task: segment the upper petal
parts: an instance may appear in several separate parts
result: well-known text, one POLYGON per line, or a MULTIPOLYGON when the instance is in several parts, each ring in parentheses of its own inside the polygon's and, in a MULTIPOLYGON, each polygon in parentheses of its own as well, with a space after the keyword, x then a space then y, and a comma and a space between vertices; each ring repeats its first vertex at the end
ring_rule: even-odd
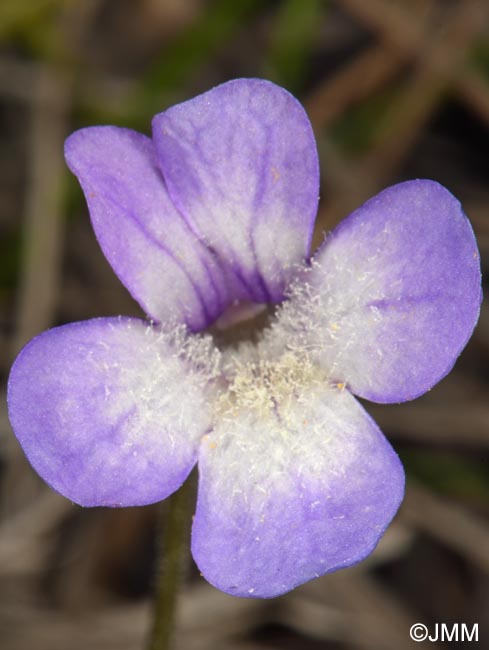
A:
POLYGON ((153 136, 161 168, 171 197, 193 228, 216 253, 234 279, 234 296, 258 302, 276 302, 281 300, 294 266, 308 254, 311 232, 317 209, 318 195, 318 165, 315 141, 309 121, 301 105, 288 92, 269 82, 256 79, 239 79, 221 85, 189 101, 173 107, 153 118, 153 136))
POLYGON ((94 229, 105 255, 121 280, 147 313, 156 320, 183 322, 194 330, 202 329, 220 315, 230 300, 222 272, 211 253, 196 238, 169 198, 161 173, 156 163, 153 142, 142 134, 126 129, 108 126, 82 129, 71 135, 66 141, 65 154, 69 167, 78 178, 86 196, 94 229))
POLYGON ((198 441, 209 425, 203 386, 205 380, 181 358, 178 348, 170 337, 138 319, 93 319, 48 330, 31 341, 18 356, 10 374, 8 389, 9 416, 14 431, 33 467, 50 486, 72 500, 84 506, 125 506, 152 503, 165 498, 182 484, 195 462, 198 441))
POLYGON ((375 424, 351 395, 325 385, 310 386, 289 400, 271 405, 268 415, 261 408, 258 414, 252 408, 230 413, 210 435, 204 437, 199 456, 199 493, 192 538, 192 554, 205 578, 219 589, 236 596, 275 597, 310 579, 359 561, 372 551, 395 513, 403 497, 404 475, 398 458, 375 424))
POLYGON ((331 379, 346 383, 355 394, 377 402, 396 402, 411 399, 425 392, 448 373, 470 336, 477 321, 482 294, 479 256, 473 231, 457 200, 442 186, 430 180, 416 180, 390 187, 363 205, 337 227, 314 256, 312 266, 297 286, 295 295, 282 313, 276 333, 290 341, 301 339, 302 344, 314 349, 317 360, 327 371, 331 379))

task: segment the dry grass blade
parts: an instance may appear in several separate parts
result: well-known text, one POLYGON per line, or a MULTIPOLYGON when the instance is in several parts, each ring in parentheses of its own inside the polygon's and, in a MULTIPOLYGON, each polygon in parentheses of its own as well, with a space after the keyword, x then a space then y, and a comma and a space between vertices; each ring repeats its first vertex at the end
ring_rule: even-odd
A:
POLYGON ((0 574, 34 572, 42 570, 45 560, 44 546, 41 542, 42 537, 55 529, 63 517, 74 506, 67 500, 45 487, 40 496, 23 510, 16 515, 6 520, 0 527, 0 574))
MULTIPOLYGON (((57 612, 29 604, 14 603, 10 601, 1 603, 0 632, 3 622, 7 622, 2 640, 2 650, 24 650, 33 646, 37 650, 66 650, 68 638, 71 650, 132 650, 143 647, 149 620, 149 606, 143 605, 108 607, 95 612, 71 614, 65 611, 57 612)), ((249 599, 236 599, 204 585, 187 590, 182 594, 178 630, 175 647, 190 650, 213 650, 217 648, 227 648, 229 642, 258 621, 263 610, 261 601, 249 599)))
MULTIPOLYGON (((391 594, 360 568, 352 568, 340 572, 331 574, 317 581, 307 584, 290 599, 292 606, 290 617, 292 624, 302 630, 305 624, 321 638, 328 639, 328 631, 321 627, 320 609, 327 615, 327 605, 332 603, 344 615, 335 617, 333 630, 337 637, 355 648, 361 648, 367 650, 408 650, 413 647, 409 635, 409 629, 417 617, 411 612, 391 594), (294 612, 296 601, 300 597, 304 602, 294 612), (312 618, 316 620, 315 626, 312 618)), ((438 644, 432 644, 433 649, 439 648, 438 644)))
MULTIPOLYGON (((30 165, 23 232, 23 259, 18 297, 16 334, 12 344, 11 355, 15 355, 30 338, 52 324, 56 303, 59 295, 58 286, 62 239, 62 179, 65 172, 62 154, 64 139, 68 130, 67 119, 69 92, 65 82, 48 67, 38 66, 31 90, 29 144, 28 158, 30 165)), ((5 481, 6 509, 14 511, 23 505, 28 495, 37 492, 37 481, 33 483, 33 476, 19 448, 16 444, 11 449, 7 476, 5 481)))
MULTIPOLYGON (((333 77, 321 83, 305 101, 305 106, 316 132, 324 128, 347 109, 361 101, 383 86, 395 76, 406 62, 411 59, 426 40, 428 35, 427 22, 433 11, 433 2, 425 2, 421 8, 417 7, 416 16, 417 20, 416 27, 409 36, 408 44, 401 48, 398 42, 388 38, 381 38, 379 42, 357 56, 354 60, 343 66, 333 77)), ((364 18, 361 9, 366 3, 362 3, 360 9, 360 17, 364 18)), ((367 7, 367 17, 371 16, 370 11, 367 7)))
POLYGON ((390 437, 394 439, 399 438, 424 444, 454 447, 460 447, 466 449, 489 449, 489 436, 488 432, 489 412, 489 405, 486 398, 482 397, 469 400, 454 399, 447 403, 442 410, 437 403, 419 402, 403 404, 398 406, 392 405, 387 408, 383 406, 369 405, 368 409, 383 431, 388 432, 390 437))
POLYGON ((482 78, 479 74, 471 70, 465 70, 464 75, 462 75, 456 80, 455 89, 475 115, 482 119, 489 125, 489 85, 486 80, 482 78))
MULTIPOLYGON (((423 24, 410 11, 394 3, 383 0, 370 0, 366 2, 359 0, 340 0, 346 9, 359 19, 364 24, 377 33, 383 42, 414 57, 424 56, 423 50, 418 47, 424 30, 423 24)), ((451 76, 453 80, 453 89, 467 105, 472 110, 489 123, 489 84, 477 73, 471 70, 451 68, 447 61, 453 48, 452 43, 448 42, 445 48, 438 50, 437 54, 425 63, 451 76)), ((485 3, 476 1, 470 2, 461 2, 459 5, 461 12, 480 12, 480 30, 487 28, 487 17, 485 3)))
POLYGON ((423 127, 433 113, 439 102, 450 85, 452 78, 461 66, 470 47, 484 25, 485 12, 479 4, 471 2, 458 4, 447 16, 438 33, 430 38, 430 43, 419 60, 417 68, 387 112, 369 151, 363 158, 355 163, 355 177, 362 180, 358 184, 355 192, 346 192, 340 186, 332 198, 327 210, 334 215, 344 215, 374 193, 392 177, 407 155, 423 127))
POLYGON ((416 73, 400 94, 396 101, 390 107, 381 130, 368 155, 364 164, 366 168, 375 168, 380 178, 385 178, 397 168, 410 149, 417 135, 435 109, 443 93, 450 84, 454 73, 460 69, 474 40, 479 34, 484 23, 479 5, 472 3, 462 3, 450 13, 439 34, 432 37, 429 49, 425 51, 416 73))
POLYGON ((30 163, 30 180, 25 209, 24 242, 24 259, 22 269, 17 321, 17 334, 14 346, 16 350, 35 334, 52 323, 58 292, 58 283, 62 233, 62 180, 65 172, 62 154, 63 142, 68 130, 67 119, 68 89, 61 79, 45 66, 37 69, 32 98, 29 159, 30 163))
POLYGON ((489 526, 486 521, 454 502, 438 496, 428 489, 410 481, 404 503, 400 513, 402 520, 439 540, 472 562, 481 570, 489 573, 489 526))
POLYGON ((351 62, 347 64, 330 79, 329 78, 317 87, 306 100, 304 104, 314 129, 318 132, 326 127, 350 107, 364 99, 395 76, 408 57, 389 45, 377 44, 361 54, 351 62))

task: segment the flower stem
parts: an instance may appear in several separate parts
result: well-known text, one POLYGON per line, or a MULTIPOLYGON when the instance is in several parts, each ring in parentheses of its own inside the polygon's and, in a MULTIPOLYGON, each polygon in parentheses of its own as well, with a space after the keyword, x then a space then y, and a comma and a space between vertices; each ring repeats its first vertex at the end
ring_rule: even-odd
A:
POLYGON ((183 580, 188 561, 190 525, 194 491, 194 482, 191 476, 179 490, 161 505, 158 537, 157 562, 157 568, 155 582, 155 595, 152 628, 148 644, 146 650, 170 650, 175 626, 175 620, 177 612, 177 602, 179 590, 183 580))

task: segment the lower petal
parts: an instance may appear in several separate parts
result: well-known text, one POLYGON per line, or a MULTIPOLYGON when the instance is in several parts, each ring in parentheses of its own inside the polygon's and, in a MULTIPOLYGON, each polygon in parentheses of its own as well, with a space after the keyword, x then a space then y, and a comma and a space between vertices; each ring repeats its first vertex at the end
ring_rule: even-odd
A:
POLYGON ((323 386, 312 388, 289 404, 274 406, 273 416, 253 415, 253 409, 236 414, 234 422, 226 418, 214 433, 204 437, 199 458, 199 493, 192 540, 193 555, 202 573, 208 581, 225 592, 242 597, 275 597, 313 578, 360 561, 373 550, 398 508, 403 496, 404 476, 399 459, 378 428, 355 399, 346 391, 323 386))
POLYGON ((198 441, 208 426, 204 393, 204 378, 183 361, 173 338, 137 319, 102 318, 63 326, 45 332, 29 343, 18 356, 10 374, 8 392, 9 417, 15 433, 33 467, 51 487, 81 506, 125 506, 148 504, 165 498, 181 485, 195 464, 198 441))

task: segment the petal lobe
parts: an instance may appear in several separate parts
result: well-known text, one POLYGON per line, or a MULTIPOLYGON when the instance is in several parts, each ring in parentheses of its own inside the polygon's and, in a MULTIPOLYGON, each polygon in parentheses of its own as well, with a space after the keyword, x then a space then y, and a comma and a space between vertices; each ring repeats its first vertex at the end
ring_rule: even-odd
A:
POLYGON ((260 303, 280 301, 293 269, 308 253, 312 227, 316 215, 318 198, 318 160, 312 129, 301 105, 289 93, 269 82, 256 79, 239 79, 221 85, 189 101, 171 108, 153 119, 153 135, 159 162, 172 199, 196 233, 214 251, 225 267, 235 299, 245 299, 260 303))
POLYGON ((33 467, 51 487, 82 506, 123 506, 148 504, 164 499, 181 485, 195 464, 199 440, 209 425, 203 381, 179 355, 169 336, 137 319, 93 319, 55 328, 33 339, 19 354, 10 374, 8 390, 9 417, 14 431, 33 467))
POLYGON ((282 594, 313 578, 359 561, 371 552, 394 515, 403 497, 404 477, 399 459, 373 422, 348 392, 322 386, 311 388, 284 406, 278 405, 275 419, 243 411, 204 438, 199 455, 199 492, 192 539, 193 556, 206 579, 221 590, 236 596, 269 598, 282 594))

